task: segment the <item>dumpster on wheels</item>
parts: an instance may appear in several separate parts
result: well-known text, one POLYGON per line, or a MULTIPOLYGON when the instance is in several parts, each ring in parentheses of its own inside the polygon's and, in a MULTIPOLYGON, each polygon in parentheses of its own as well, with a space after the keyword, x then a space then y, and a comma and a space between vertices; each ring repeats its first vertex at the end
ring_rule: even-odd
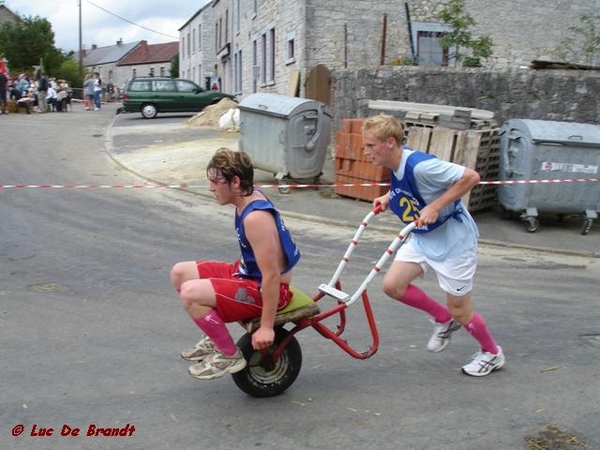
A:
POLYGON ((498 200, 506 211, 517 211, 522 213, 522 217, 528 224, 528 231, 533 232, 539 228, 538 211, 553 213, 558 215, 581 214, 584 218, 581 234, 588 234, 600 208, 600 182, 585 182, 586 179, 597 180, 600 164, 600 125, 551 121, 514 119, 508 121, 501 126, 500 166, 499 170, 500 180, 519 182, 503 184, 498 189, 498 200))
MULTIPOLYGON (((315 100, 268 93, 257 93, 249 96, 239 104, 240 116, 240 134, 239 149, 249 154, 256 168, 273 173, 278 181, 287 178, 317 181, 322 172, 327 148, 330 142, 332 114, 328 106, 315 100)), ((282 187, 282 193, 288 190, 282 187)))

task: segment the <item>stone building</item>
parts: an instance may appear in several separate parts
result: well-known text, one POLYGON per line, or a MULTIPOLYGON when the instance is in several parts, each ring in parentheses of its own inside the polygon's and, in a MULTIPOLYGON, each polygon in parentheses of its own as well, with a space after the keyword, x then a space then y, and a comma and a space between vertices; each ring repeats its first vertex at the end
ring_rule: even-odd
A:
MULTIPOLYGON (((318 66, 331 70, 353 70, 389 67, 415 59, 420 66, 453 65, 452 57, 442 50, 438 40, 450 29, 438 19, 438 13, 448 0, 411 0, 404 2, 393 0, 269 0, 213 0, 195 14, 180 30, 180 75, 204 85, 207 78, 219 79, 222 90, 236 94, 241 98, 255 92, 292 93, 297 82, 299 94, 304 96, 311 71, 318 66)), ((528 66, 532 60, 555 53, 569 33, 569 27, 580 25, 583 15, 591 16, 600 30, 599 0, 518 0, 499 2, 495 0, 466 0, 465 10, 477 23, 471 30, 474 37, 488 35, 494 40, 493 56, 485 61, 485 68, 496 70, 528 66)), ((318 84, 324 83, 327 79, 319 79, 318 84)), ((597 54, 593 63, 598 65, 597 54)))
MULTIPOLYGON (((117 65, 122 59, 142 45, 146 41, 137 41, 129 43, 124 43, 120 38, 115 45, 100 47, 94 44, 91 48, 83 51, 83 64, 86 71, 93 72, 98 72, 104 83, 111 82, 117 87, 121 87, 131 76, 131 70, 127 67, 118 67, 117 65)), ((78 51, 73 56, 77 61, 78 57, 78 51)))
POLYGON ((179 49, 179 44, 177 41, 158 44, 149 44, 144 39, 139 46, 129 53, 116 63, 116 81, 118 81, 118 87, 122 86, 121 81, 129 79, 138 76, 170 76, 171 66, 172 59, 178 55, 179 49))
MULTIPOLYGON (((178 55, 179 45, 177 41, 158 44, 149 44, 144 40, 125 43, 120 38, 115 45, 100 47, 94 45, 89 49, 83 51, 83 64, 87 72, 98 72, 101 79, 105 82, 111 81, 117 88, 121 89, 130 78, 137 76, 171 76, 171 60, 178 55)), ((72 58, 78 59, 77 51, 72 58)))
POLYGON ((179 30, 180 34, 179 65, 180 77, 189 79, 206 88, 209 82, 207 78, 216 74, 219 68, 216 66, 217 56, 217 52, 215 48, 216 43, 213 19, 213 9, 210 3, 209 3, 188 20, 179 30))
POLYGON ((22 22, 21 17, 6 6, 4 2, 0 1, 0 26, 5 23, 17 23, 22 22))

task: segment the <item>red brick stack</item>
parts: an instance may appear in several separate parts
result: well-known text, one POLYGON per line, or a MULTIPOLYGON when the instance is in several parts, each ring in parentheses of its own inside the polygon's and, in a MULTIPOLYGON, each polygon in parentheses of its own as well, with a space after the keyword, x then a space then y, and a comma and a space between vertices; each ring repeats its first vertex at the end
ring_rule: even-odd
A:
POLYGON ((364 119, 342 119, 340 131, 336 132, 335 171, 335 185, 334 192, 339 195, 369 201, 384 194, 389 190, 389 186, 377 186, 378 183, 390 183, 389 169, 373 165, 369 158, 365 156, 361 130, 364 119), (373 186, 359 186, 362 184, 373 184, 373 186), (353 184, 353 186, 342 186, 342 184, 353 184))

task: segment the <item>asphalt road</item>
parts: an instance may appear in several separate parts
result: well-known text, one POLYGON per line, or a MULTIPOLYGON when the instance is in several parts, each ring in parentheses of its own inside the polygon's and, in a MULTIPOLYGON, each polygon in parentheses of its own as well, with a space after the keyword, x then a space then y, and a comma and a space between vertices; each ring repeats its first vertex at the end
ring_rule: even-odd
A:
MULTIPOLYGON (((378 353, 366 361, 355 360, 310 328, 297 335, 305 357, 299 378, 282 396, 258 400, 242 394, 229 377, 204 383, 190 377, 178 352, 198 339, 200 333, 185 316, 168 281, 168 271, 174 262, 197 258, 232 259, 237 255, 230 209, 216 206, 210 200, 179 191, 154 189, 0 189, 1 244, 0 257, 0 449, 230 449, 253 448, 308 449, 525 449, 557 429, 554 449, 569 449, 576 440, 585 449, 600 448, 600 318, 598 302, 599 259, 511 248, 481 247, 475 301, 508 356, 506 368, 482 380, 465 377, 459 369, 477 348, 465 331, 456 334, 449 349, 435 356, 423 350, 431 329, 426 317, 383 297, 376 279, 370 290, 381 341, 378 353), (121 428, 123 436, 87 436, 100 428, 121 428)), ((103 131, 112 119, 110 107, 99 113, 77 111, 63 114, 0 116, 1 184, 127 184, 141 181, 106 157, 103 131)), ((299 242, 304 256, 293 283, 311 294, 321 282, 327 282, 352 237, 347 228, 290 218, 286 222, 299 242)), ((354 289, 387 246, 389 235, 376 230, 366 234, 343 280, 347 291, 354 289)), ((349 309, 346 339, 359 350, 371 344, 360 303, 349 309)), ((439 290, 430 276, 421 285, 439 297, 439 290)), ((242 334, 241 327, 231 325, 236 338, 242 334)))

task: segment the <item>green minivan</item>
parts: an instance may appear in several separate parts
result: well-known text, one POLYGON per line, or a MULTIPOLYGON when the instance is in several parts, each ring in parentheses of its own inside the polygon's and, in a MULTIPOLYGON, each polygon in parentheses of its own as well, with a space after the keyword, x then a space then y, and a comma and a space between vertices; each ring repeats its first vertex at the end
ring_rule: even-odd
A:
POLYGON ((123 95, 123 105, 119 112, 140 112, 143 117, 147 119, 155 118, 158 113, 179 112, 199 112, 207 106, 217 103, 224 98, 235 100, 235 96, 217 91, 203 89, 191 80, 177 78, 159 77, 137 77, 127 81, 123 95))

